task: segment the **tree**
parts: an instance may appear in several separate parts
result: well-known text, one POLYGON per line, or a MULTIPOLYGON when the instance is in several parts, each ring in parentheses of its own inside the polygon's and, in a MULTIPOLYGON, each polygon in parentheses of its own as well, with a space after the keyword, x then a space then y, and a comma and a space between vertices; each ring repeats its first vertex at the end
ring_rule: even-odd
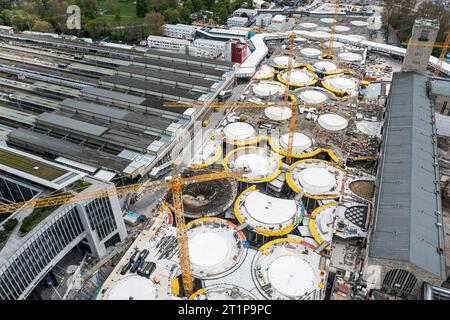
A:
POLYGON ((82 15, 89 19, 93 19, 97 16, 98 12, 98 8, 97 1, 95 0, 76 0, 76 4, 80 7, 82 15))
POLYGON ((203 4, 202 0, 192 0, 192 3, 194 7, 194 12, 198 12, 202 10, 203 10, 204 7, 203 4))
POLYGON ((121 19, 121 14, 120 9, 117 9, 115 13, 115 21, 120 21, 121 19))
POLYGON ((148 4, 147 0, 136 0, 136 16, 141 17, 145 17, 146 14, 148 10, 148 4))
POLYGON ((54 28, 53 27, 49 22, 41 20, 36 20, 38 21, 34 22, 32 29, 33 31, 42 32, 47 32, 52 33, 54 32, 54 28))
POLYGON ((66 0, 47 0, 45 6, 45 13, 40 16, 49 18, 44 20, 50 21, 50 20, 54 22, 54 26, 56 25, 60 31, 61 30, 66 26, 67 13, 66 13, 68 5, 66 0))
POLYGON ((88 20, 84 26, 84 29, 92 38, 97 39, 109 35, 111 30, 109 26, 106 22, 99 20, 88 20))
POLYGON ((188 0, 183 4, 183 8, 187 8, 192 13, 196 11, 193 3, 192 0, 188 0))
POLYGON ((149 0, 148 4, 149 8, 150 9, 157 12, 161 12, 169 8, 168 4, 166 0, 149 0))
POLYGON ((194 7, 194 11, 196 12, 200 12, 198 11, 203 10, 204 6, 202 0, 192 0, 192 3, 194 7))
POLYGON ((147 13, 144 19, 144 25, 149 28, 148 29, 149 33, 153 35, 162 35, 163 33, 163 29, 162 27, 165 23, 164 17, 158 12, 150 12, 148 13, 147 13))
POLYGON ((14 230, 14 229, 17 225, 18 224, 18 220, 16 218, 12 218, 8 220, 3 224, 3 226, 6 231, 10 231, 14 230))
POLYGON ((12 0, 0 0, 0 11, 5 10, 11 10, 12 8, 12 0))
POLYGON ((182 7, 178 7, 181 20, 184 24, 191 24, 191 17, 190 19, 191 12, 188 7, 184 6, 182 7))
POLYGON ((108 10, 112 11, 113 10, 117 7, 117 0, 107 0, 107 5, 106 5, 108 9, 108 10))
POLYGON ((174 24, 180 23, 181 18, 178 10, 174 8, 169 8, 162 12, 164 19, 167 23, 174 24))
POLYGON ((178 0, 166 0, 167 2, 168 7, 171 8, 177 8, 178 6, 178 0))

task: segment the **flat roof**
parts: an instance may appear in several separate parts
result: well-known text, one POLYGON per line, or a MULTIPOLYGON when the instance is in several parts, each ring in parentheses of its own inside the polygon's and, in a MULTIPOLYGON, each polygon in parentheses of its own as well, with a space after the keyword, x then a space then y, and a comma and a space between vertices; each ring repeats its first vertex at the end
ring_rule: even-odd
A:
POLYGON ((442 224, 441 205, 441 199, 439 181, 437 145, 435 138, 434 111, 426 91, 427 76, 412 72, 395 72, 393 78, 388 100, 381 160, 375 200, 375 224, 369 244, 369 253, 370 257, 408 262, 440 278, 445 278, 445 254, 438 251, 444 248, 444 238, 443 229, 437 225, 442 224))
POLYGON ((180 61, 185 60, 189 64, 213 64, 219 66, 223 66, 228 67, 231 69, 234 64, 233 62, 205 58, 170 52, 167 52, 153 49, 149 49, 145 52, 144 56, 159 56, 163 59, 167 57, 171 58, 175 61, 180 61))
POLYGON ((19 128, 10 133, 8 136, 8 142, 14 145, 18 145, 34 151, 41 154, 47 153, 59 156, 72 160, 98 167, 106 167, 122 173, 131 161, 127 159, 115 156, 105 152, 84 147, 74 143, 56 138, 33 131, 19 128))
POLYGON ((41 178, 51 181, 63 175, 68 172, 68 171, 42 162, 25 156, 22 154, 18 154, 2 147, 0 147, 0 163, 5 166, 10 167, 41 178))
POLYGON ((134 104, 138 104, 138 105, 142 104, 145 100, 145 98, 128 94, 123 93, 111 90, 93 87, 86 87, 81 90, 82 93, 85 94, 93 95, 101 97, 106 97, 113 100, 121 101, 134 104))
POLYGON ((72 99, 66 99, 61 102, 61 107, 82 113, 95 114, 110 119, 115 119, 119 121, 123 124, 134 124, 142 128, 155 129, 161 131, 165 130, 169 125, 177 121, 173 121, 152 115, 133 112, 106 105, 72 99))
POLYGON ((109 129, 106 127, 100 126, 93 124, 77 120, 64 116, 53 113, 49 113, 45 112, 38 117, 36 121, 52 126, 66 128, 75 131, 79 132, 83 132, 95 136, 100 136, 109 129))
POLYGON ((436 79, 431 81, 431 93, 437 95, 445 96, 446 97, 450 97, 450 79, 436 79))
POLYGON ((127 66, 122 66, 115 69, 119 72, 144 76, 150 78, 167 80, 179 83, 183 83, 206 88, 211 88, 217 81, 205 79, 205 77, 202 77, 187 75, 181 77, 179 74, 147 68, 127 66))
POLYGON ((147 92, 154 92, 158 93, 162 95, 166 95, 189 99, 194 101, 199 99, 204 93, 194 91, 185 89, 178 88, 172 87, 174 86, 165 85, 148 81, 126 78, 127 77, 111 76, 103 77, 100 80, 102 84, 109 83, 116 85, 120 85, 131 89, 132 88, 138 89, 147 92))
POLYGON ((183 73, 183 70, 185 74, 189 72, 202 74, 209 75, 217 77, 221 77, 228 71, 215 68, 211 67, 197 65, 171 61, 163 60, 155 58, 147 57, 140 57, 129 60, 136 63, 147 65, 152 68, 158 67, 162 69, 166 69, 167 71, 172 70, 179 73, 183 73))
POLYGON ((84 176, 85 174, 53 162, 48 161, 29 153, 5 146, 0 146, 0 170, 19 177, 48 188, 57 190, 70 184, 84 176))

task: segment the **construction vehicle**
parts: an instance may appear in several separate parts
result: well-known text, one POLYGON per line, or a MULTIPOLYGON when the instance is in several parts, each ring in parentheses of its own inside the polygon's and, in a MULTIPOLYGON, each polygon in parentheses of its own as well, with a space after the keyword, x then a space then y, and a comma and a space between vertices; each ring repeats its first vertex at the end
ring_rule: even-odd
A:
POLYGON ((424 46, 430 46, 434 48, 442 48, 438 61, 435 67, 434 74, 435 76, 439 76, 443 61, 444 61, 447 52, 450 47, 450 28, 447 32, 447 35, 444 43, 439 43, 437 42, 433 44, 431 43, 426 43, 418 41, 413 41, 409 40, 408 42, 404 42, 401 44, 405 45, 424 46))
MULTIPOLYGON (((106 189, 91 191, 87 191, 76 194, 65 192, 58 195, 54 195, 46 197, 40 197, 24 202, 13 203, 0 205, 0 213, 8 213, 28 207, 39 208, 91 200, 109 195, 115 195, 122 197, 142 191, 151 191, 164 188, 171 189, 173 197, 173 206, 177 223, 176 230, 179 249, 180 264, 181 268, 184 292, 189 297, 193 292, 193 282, 190 263, 186 224, 185 226, 182 197, 182 188, 190 184, 228 178, 238 177, 245 171, 243 168, 232 171, 224 171, 211 173, 183 178, 177 171, 175 164, 172 176, 158 181, 152 181, 123 186, 112 189, 106 189)), ((146 253, 141 252, 137 255, 136 259, 130 269, 131 272, 136 272, 146 253)))

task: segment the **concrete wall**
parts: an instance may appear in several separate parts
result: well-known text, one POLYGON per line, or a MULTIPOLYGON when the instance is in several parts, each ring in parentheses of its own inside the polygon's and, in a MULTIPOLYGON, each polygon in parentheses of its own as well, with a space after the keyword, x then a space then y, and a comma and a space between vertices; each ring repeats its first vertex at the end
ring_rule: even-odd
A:
POLYGON ((444 280, 417 267, 409 262, 403 261, 398 261, 368 257, 366 263, 364 270, 363 279, 367 284, 369 288, 380 290, 386 275, 390 271, 396 269, 401 269, 412 273, 417 279, 417 281, 411 293, 410 299, 419 298, 419 295, 422 284, 425 281, 437 286, 441 286, 444 280))

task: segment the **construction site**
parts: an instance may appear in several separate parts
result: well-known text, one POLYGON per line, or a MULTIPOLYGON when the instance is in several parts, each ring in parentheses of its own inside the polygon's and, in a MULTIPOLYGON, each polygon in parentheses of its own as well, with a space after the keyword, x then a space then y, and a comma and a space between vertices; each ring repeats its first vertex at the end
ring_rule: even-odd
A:
MULTIPOLYGON (((408 50, 433 48, 433 38, 416 45, 414 38, 421 28, 437 28, 426 21, 418 22, 405 54, 380 42, 380 17, 376 9, 372 16, 342 15, 338 0, 331 10, 327 5, 313 14, 290 14, 296 20, 290 31, 272 33, 262 29, 251 38, 254 49, 242 64, 192 57, 150 49, 143 51, 116 49, 26 35, 0 35, 0 126, 5 148, 16 148, 53 162, 61 171, 58 177, 42 177, 51 182, 72 170, 77 179, 84 177, 93 185, 75 195, 36 192, 27 199, 2 201, 0 212, 8 214, 8 219, 20 216, 20 211, 57 205, 71 207, 105 197, 104 183, 114 188, 106 193, 123 212, 133 212, 146 217, 138 229, 126 227, 134 235, 90 298, 100 300, 322 300, 417 299, 425 284, 439 288, 447 281, 448 263, 444 247, 448 240, 442 229, 439 168, 433 106, 426 98, 427 77, 448 81, 449 64, 443 57, 425 60, 425 75, 408 68, 408 50), (414 228, 416 223, 427 230, 417 235, 401 228, 414 228), (233 92, 228 100, 218 101, 224 90, 233 92), (407 207, 407 213, 396 220, 395 213, 407 207), (373 269, 379 270, 378 278, 370 277, 373 269), (410 242, 427 243, 416 249, 410 242), (377 42, 381 49, 364 41, 377 42)), ((14 292, 0 289, 1 299, 24 298, 34 285, 22 285, 14 292)), ((8 267, 17 265, 5 256, 5 267, 0 265, 0 288, 9 284, 8 267)), ((1 156, 0 170, 14 172, 15 163, 1 156)), ((15 245, 7 243, 0 254, 13 252, 15 245)), ((59 181, 65 191, 70 184, 59 181)), ((43 182, 34 177, 34 184, 43 182)))

